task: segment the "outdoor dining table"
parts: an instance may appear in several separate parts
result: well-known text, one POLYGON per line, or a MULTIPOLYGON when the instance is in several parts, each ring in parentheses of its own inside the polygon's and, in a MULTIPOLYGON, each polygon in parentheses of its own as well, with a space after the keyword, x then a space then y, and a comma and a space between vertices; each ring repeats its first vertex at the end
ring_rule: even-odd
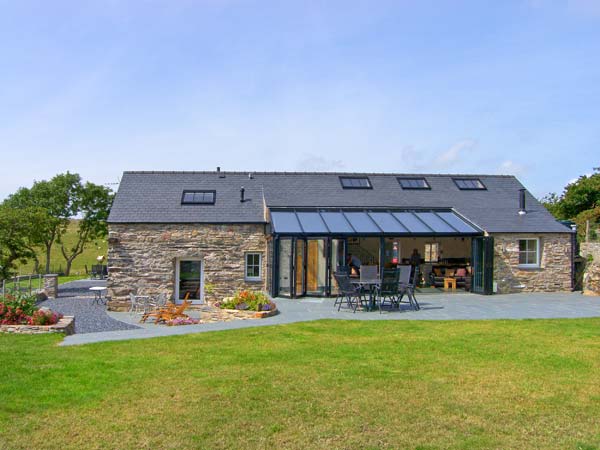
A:
POLYGON ((376 305, 376 294, 381 282, 379 279, 364 280, 360 280, 352 280, 353 284, 363 287, 367 287, 369 292, 369 303, 368 310, 375 309, 376 305))
POLYGON ((91 287, 88 289, 94 293, 94 299, 91 304, 97 303, 95 304, 106 304, 106 297, 102 297, 102 293, 108 289, 106 287, 98 286, 93 286, 95 287, 91 287))

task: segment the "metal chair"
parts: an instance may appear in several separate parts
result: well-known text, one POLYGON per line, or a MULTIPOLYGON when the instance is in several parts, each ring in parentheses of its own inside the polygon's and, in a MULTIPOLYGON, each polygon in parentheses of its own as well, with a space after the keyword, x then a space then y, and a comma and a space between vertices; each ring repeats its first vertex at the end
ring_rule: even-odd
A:
POLYGON ((360 268, 360 280, 363 281, 369 281, 378 279, 378 267, 374 265, 362 265, 360 268))
POLYGON ((338 306, 338 311, 340 311, 342 304, 346 303, 348 307, 352 309, 354 313, 362 301, 362 289, 359 287, 355 287, 351 282, 349 275, 336 272, 334 276, 339 288, 339 295, 341 299, 338 304, 336 298, 336 303, 338 306))
MULTIPOLYGON (((400 303, 405 294, 407 295, 409 302, 414 311, 421 309, 414 295, 414 282, 411 282, 412 266, 408 265, 399 266, 400 271, 398 287, 399 293, 398 302, 400 303)), ((416 277, 412 278, 416 280, 416 277)))
POLYGON ((398 299, 399 291, 399 269, 384 269, 382 279, 378 289, 378 307, 381 314, 387 298, 389 301, 390 309, 392 309, 397 305, 399 307, 398 299))

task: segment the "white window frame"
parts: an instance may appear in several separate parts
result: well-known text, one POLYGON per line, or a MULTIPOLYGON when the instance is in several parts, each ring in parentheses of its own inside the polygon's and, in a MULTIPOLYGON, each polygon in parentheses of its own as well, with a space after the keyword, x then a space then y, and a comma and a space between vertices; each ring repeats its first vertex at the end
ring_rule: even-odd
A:
MULTIPOLYGON (((522 252, 520 249, 520 241, 536 241, 536 263, 531 263, 525 264, 519 263, 518 266, 520 268, 539 268, 540 266, 541 251, 540 248, 540 238, 533 238, 530 237, 526 238, 517 238, 517 243, 518 257, 520 261, 520 256, 522 252)), ((526 251, 529 252, 531 251, 526 251)))
POLYGON ((262 281, 263 270, 262 269, 263 257, 262 252, 246 252, 244 256, 244 279, 247 281, 262 281), (259 275, 256 277, 252 277, 248 276, 248 255, 258 255, 259 259, 258 263, 259 275))
POLYGON ((204 304, 204 261, 202 258, 194 257, 182 257, 180 258, 176 258, 175 263, 176 264, 175 271, 175 295, 174 299, 176 304, 180 304, 183 303, 183 300, 179 299, 180 265, 181 261, 200 261, 201 264, 200 269, 200 299, 192 300, 193 304, 204 304))

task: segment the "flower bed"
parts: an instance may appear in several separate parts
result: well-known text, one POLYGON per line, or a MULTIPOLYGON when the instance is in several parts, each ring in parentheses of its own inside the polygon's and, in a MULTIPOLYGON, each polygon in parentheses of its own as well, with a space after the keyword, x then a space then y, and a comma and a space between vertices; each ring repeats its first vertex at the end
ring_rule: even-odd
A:
POLYGON ((7 294, 0 297, 0 331, 17 332, 14 330, 21 329, 16 327, 23 327, 38 330, 45 330, 38 327, 49 327, 58 324, 63 317, 63 315, 52 311, 46 308, 38 308, 36 305, 36 295, 28 296, 17 293, 15 294, 7 294))
POLYGON ((262 318, 271 316, 277 313, 277 306, 266 294, 259 292, 244 290, 236 293, 234 297, 229 297, 220 302, 216 302, 214 306, 221 309, 235 311, 244 316, 250 316, 254 318, 262 318))

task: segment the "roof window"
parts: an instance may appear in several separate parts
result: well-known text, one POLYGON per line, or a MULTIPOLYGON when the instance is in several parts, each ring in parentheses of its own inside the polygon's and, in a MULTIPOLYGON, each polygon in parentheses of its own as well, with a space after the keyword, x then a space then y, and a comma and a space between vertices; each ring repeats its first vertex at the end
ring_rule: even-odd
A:
POLYGON ((403 190, 404 189, 428 189, 426 190, 432 189, 428 183, 425 178, 420 177, 410 177, 412 178, 404 177, 398 177, 397 179, 403 190))
POLYGON ((372 187, 369 178, 365 176, 355 176, 351 177, 339 177, 341 184, 344 189, 372 189, 372 187))
POLYGON ((185 190, 183 193, 181 203, 184 204, 215 204, 216 191, 212 190, 185 190))
POLYGON ((484 184, 482 183, 480 179, 476 178, 452 178, 457 187, 461 190, 485 190, 486 188, 484 184))

